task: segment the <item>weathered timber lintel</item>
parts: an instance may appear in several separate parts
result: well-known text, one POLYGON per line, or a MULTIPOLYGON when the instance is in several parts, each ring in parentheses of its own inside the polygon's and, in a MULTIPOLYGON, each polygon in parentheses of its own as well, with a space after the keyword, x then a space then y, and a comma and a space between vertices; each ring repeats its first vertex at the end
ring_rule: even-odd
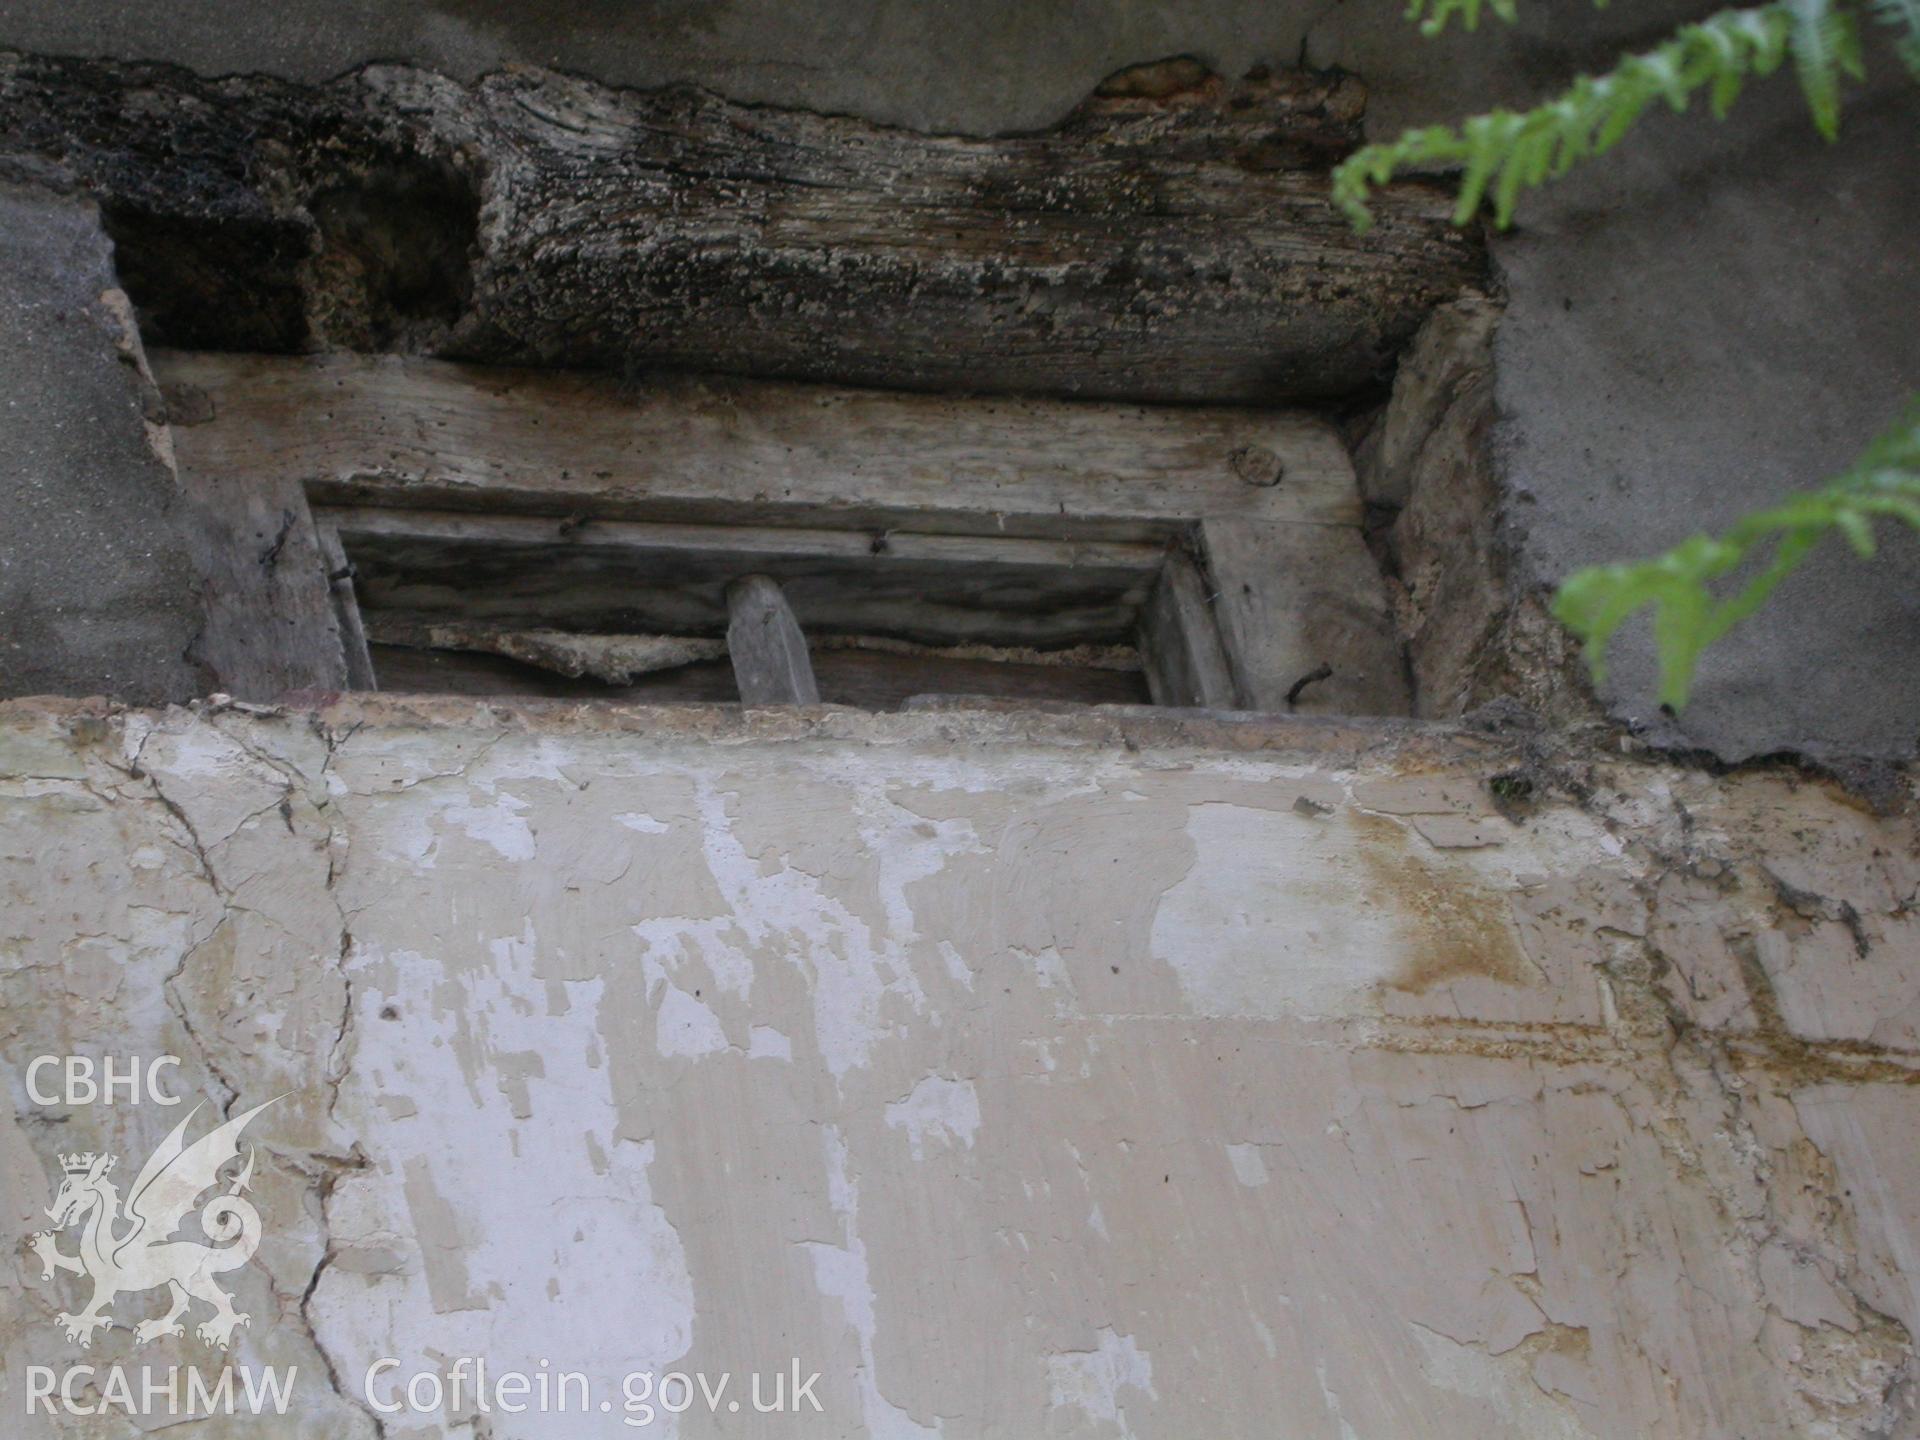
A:
POLYGON ((696 90, 631 92, 531 69, 492 75, 469 87, 421 70, 378 65, 318 88, 256 78, 210 81, 170 68, 0 54, 0 175, 67 182, 98 196, 150 342, 206 349, 385 351, 548 366, 688 370, 884 387, 1246 404, 1347 394, 1378 381, 1426 314, 1480 274, 1478 241, 1447 225, 1447 196, 1428 184, 1391 185, 1378 196, 1376 228, 1357 236, 1328 199, 1330 166, 1357 142, 1365 91, 1352 77, 1291 72, 1229 84, 1214 77, 1168 96, 1107 88, 1045 134, 985 139, 923 135, 842 117, 742 106, 696 90))

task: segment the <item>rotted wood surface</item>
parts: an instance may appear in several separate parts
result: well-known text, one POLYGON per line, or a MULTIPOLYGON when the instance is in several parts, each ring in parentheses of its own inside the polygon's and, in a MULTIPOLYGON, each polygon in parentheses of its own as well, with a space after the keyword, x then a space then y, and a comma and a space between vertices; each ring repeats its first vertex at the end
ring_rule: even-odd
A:
MULTIPOLYGON (((188 653, 208 671, 214 686, 245 699, 269 701, 290 690, 342 690, 361 684, 362 673, 349 673, 349 645, 341 630, 342 613, 326 577, 342 563, 326 556, 301 483, 285 471, 228 470, 179 466, 182 524, 200 577, 205 619, 188 653)), ((176 424, 174 437, 190 433, 176 424)))
POLYGON ((1351 77, 1288 71, 1232 83, 1191 74, 1160 84, 1111 84, 1045 134, 992 138, 927 135, 813 113, 741 106, 693 89, 633 92, 526 68, 463 85, 417 69, 376 65, 320 88, 249 77, 207 81, 168 67, 0 56, 0 175, 66 176, 98 196, 150 342, 212 349, 392 351, 536 365, 688 370, 901 388, 1247 404, 1348 394, 1377 383, 1427 313, 1482 273, 1478 240, 1448 226, 1449 195, 1423 182, 1380 191, 1375 228, 1358 236, 1329 200, 1330 167, 1358 142, 1365 90, 1351 77))
POLYGON ((378 689, 389 692, 621 701, 644 703, 735 703, 739 698, 731 664, 725 656, 636 676, 622 684, 610 684, 587 676, 571 677, 502 655, 374 641, 370 648, 378 689))

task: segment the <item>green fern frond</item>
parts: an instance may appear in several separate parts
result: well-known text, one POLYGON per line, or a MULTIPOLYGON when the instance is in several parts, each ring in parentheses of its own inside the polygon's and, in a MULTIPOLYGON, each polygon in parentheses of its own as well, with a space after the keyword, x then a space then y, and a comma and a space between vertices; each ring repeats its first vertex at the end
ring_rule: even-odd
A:
MULTIPOLYGON (((1656 102, 1683 111, 1703 88, 1715 116, 1725 115, 1749 79, 1771 74, 1791 55, 1817 127, 1830 139, 1837 133, 1842 77, 1862 75, 1859 25, 1842 0, 1774 0, 1758 7, 1726 11, 1680 29, 1659 47, 1626 59, 1606 75, 1579 78, 1563 96, 1522 113, 1502 110, 1469 119, 1457 129, 1441 126, 1408 131, 1394 141, 1364 146, 1335 169, 1332 195, 1359 230, 1371 224, 1366 202, 1373 189, 1402 171, 1458 167, 1464 172, 1455 222, 1466 224, 1491 194, 1496 225, 1508 225, 1521 192, 1565 173, 1572 165, 1610 150, 1656 102)), ((1428 11, 1427 26, 1456 13, 1476 18, 1480 0, 1414 0, 1414 15, 1428 11)), ((1873 0, 1877 4, 1920 13, 1920 0, 1873 0)))
MULTIPOLYGON (((1476 29, 1483 7, 1483 0, 1411 0, 1405 17, 1409 20, 1421 22, 1422 32, 1430 37, 1439 34, 1454 15, 1459 15, 1466 30, 1476 29)), ((1503 22, 1513 24, 1518 17, 1516 0, 1484 0, 1484 7, 1491 10, 1503 22)), ((1596 9, 1606 9, 1609 0, 1593 0, 1596 9)))
POLYGON ((1841 77, 1864 78, 1859 31, 1853 14, 1834 5, 1831 0, 1787 0, 1791 21, 1789 45, 1804 94, 1819 132, 1829 141, 1838 137, 1841 77))
POLYGON ((1483 7, 1490 9, 1502 21, 1511 24, 1517 19, 1517 0, 1410 0, 1406 18, 1411 21, 1420 21, 1423 33, 1431 37, 1443 31, 1449 20, 1458 14, 1465 29, 1471 31, 1477 28, 1483 7))
POLYGON ((1863 558, 1875 553, 1874 522, 1890 516, 1920 530, 1920 398, 1915 398, 1898 424, 1872 444, 1850 469, 1824 487, 1745 517, 1719 538, 1696 536, 1655 559, 1636 563, 1593 567, 1576 572, 1561 585, 1553 605, 1554 614, 1585 642, 1594 680, 1603 680, 1606 645, 1622 623, 1645 606, 1653 606, 1661 671, 1660 702, 1677 709, 1686 703, 1701 651, 1753 612, 1826 534, 1837 529, 1863 558), (1730 596, 1719 598, 1710 584, 1755 561, 1763 567, 1730 596))
POLYGON ((1896 51, 1908 69, 1916 78, 1920 78, 1920 0, 1871 0, 1874 15, 1882 23, 1901 32, 1894 42, 1896 51))

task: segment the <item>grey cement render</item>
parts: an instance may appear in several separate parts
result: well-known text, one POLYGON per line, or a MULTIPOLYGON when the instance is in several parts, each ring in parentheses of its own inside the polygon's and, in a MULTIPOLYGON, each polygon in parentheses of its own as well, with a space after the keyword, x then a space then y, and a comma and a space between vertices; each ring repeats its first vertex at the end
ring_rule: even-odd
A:
POLYGON ((16 186, 0 186, 0 511, 0 694, 100 694, 149 702, 187 699, 203 688, 183 654, 200 626, 195 576, 174 527, 175 475, 153 447, 140 398, 147 383, 131 358, 130 308, 119 308, 110 247, 91 202, 16 186))
POLYGON ((1447 117, 1462 106, 1524 97, 1573 63, 1596 63, 1620 43, 1659 33, 1680 7, 1667 0, 1618 0, 1602 14, 1580 13, 1571 28, 1556 6, 1535 3, 1519 28, 1425 42, 1401 20, 1402 0, 1107 0, 816 0, 812 5, 786 0, 447 0, 431 4, 397 4, 384 0, 158 0, 14 0, 0 7, 0 45, 42 53, 174 62, 210 75, 264 73, 314 83, 372 61, 405 61, 468 79, 512 63, 585 73, 607 83, 643 87, 686 81, 738 99, 849 114, 923 130, 994 134, 1045 127, 1074 106, 1106 75, 1144 61, 1187 53, 1232 76, 1257 64, 1343 66, 1375 82, 1375 123, 1386 126, 1447 117))
MULTIPOLYGON (((1920 383, 1920 195, 1911 184, 1915 102, 1884 49, 1870 57, 1881 84, 1832 149, 1814 139, 1786 77, 1761 84, 1724 127, 1698 116, 1656 120, 1556 196, 1527 203, 1518 230, 1495 243, 1509 308, 1500 343, 1501 456, 1520 499, 1515 528, 1522 577, 1546 585, 1586 561, 1640 556, 1823 478, 1844 465, 1920 383)), ((1392 0, 1308 5, 1236 0, 1189 4, 952 3, 581 3, 577 0, 494 0, 426 6, 237 0, 160 4, 24 0, 0 10, 0 45, 43 52, 170 60, 210 74, 263 71, 313 81, 373 60, 408 60, 467 77, 511 62, 557 66, 625 85, 697 82, 739 99, 846 112, 935 131, 1012 132, 1053 122, 1115 68, 1171 54, 1189 53, 1232 75, 1258 63, 1345 66, 1370 81, 1375 134, 1500 102, 1519 103, 1710 6, 1620 2, 1600 13, 1534 4, 1518 26, 1422 41, 1392 0)), ((1870 567, 1851 563, 1835 544, 1709 659, 1693 704, 1675 726, 1654 711, 1650 647, 1642 629, 1621 644, 1607 698, 1618 713, 1677 743, 1707 746, 1730 758, 1790 748, 1820 753, 1912 754, 1920 721, 1920 617, 1914 544, 1896 539, 1870 567)))
MULTIPOLYGON (((1916 98, 1911 89, 1853 110, 1835 147, 1815 135, 1793 89, 1755 97, 1742 127, 1724 136, 1692 117, 1657 119, 1648 135, 1526 210, 1526 225, 1496 245, 1510 303, 1495 344, 1505 477, 1515 490, 1519 552, 1528 575, 1551 582, 1581 565, 1650 555, 1842 471, 1920 389, 1920 189, 1914 185, 1916 98)), ((1759 614, 1710 649, 1678 726, 1656 713, 1657 677, 1649 626, 1643 619, 1616 644, 1607 691, 1616 713, 1646 723, 1655 737, 1706 746, 1731 759, 1788 748, 1816 753, 1911 753, 1920 730, 1920 543, 1904 528, 1884 523, 1878 557, 1864 564, 1832 536, 1759 614)))

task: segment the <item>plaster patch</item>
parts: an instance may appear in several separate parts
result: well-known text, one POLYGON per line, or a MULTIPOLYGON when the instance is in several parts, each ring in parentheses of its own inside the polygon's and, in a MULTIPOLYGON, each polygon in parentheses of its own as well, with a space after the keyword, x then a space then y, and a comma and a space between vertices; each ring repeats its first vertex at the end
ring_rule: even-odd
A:
POLYGON ((941 1425, 924 1426, 882 1395, 875 1366, 875 1344, 877 1333, 876 1301, 865 1244, 858 1232, 858 1186, 849 1172, 847 1147, 838 1127, 827 1126, 824 1133, 829 1199, 842 1228, 844 1245, 837 1246, 815 1241, 800 1242, 812 1261, 816 1287, 822 1295, 837 1301, 857 1340, 861 1361, 858 1382, 864 1426, 873 1440, 940 1440, 941 1425))
POLYGON ((750 1027, 748 1057, 755 1059, 775 1059, 791 1062, 793 1057, 791 1041, 786 1034, 770 1026, 757 1025, 750 1027))
POLYGON ((1130 1390, 1150 1400, 1158 1398, 1153 1386, 1151 1359, 1131 1335, 1121 1335, 1108 1326, 1099 1330, 1097 1348, 1090 1351, 1055 1354, 1047 1357, 1047 1374, 1051 1404, 1055 1409, 1073 1407, 1091 1418, 1115 1424, 1123 1436, 1132 1437, 1136 1434, 1129 1421, 1122 1392, 1130 1390))
POLYGON ((676 987, 668 986, 661 999, 657 1013, 656 1029, 657 1045, 662 1056, 693 1058, 726 1051, 729 1047, 724 1031, 714 1011, 700 1000, 676 987))
POLYGON ((1516 1384, 1510 1372, 1515 1368, 1480 1347, 1462 1344, 1416 1324, 1412 1328, 1424 1354, 1424 1371, 1430 1383, 1439 1389, 1482 1402, 1490 1414, 1514 1433, 1528 1436, 1532 1440, 1591 1440, 1591 1433, 1564 1406, 1530 1379, 1516 1384))
POLYGON ((1226 1148, 1234 1174, 1241 1185, 1253 1188, 1269 1184, 1270 1176, 1258 1146, 1245 1143, 1229 1143, 1226 1148))
POLYGON ((531 861, 536 853, 534 836, 523 813, 529 808, 527 803, 503 792, 489 805, 449 805, 445 812, 447 819, 471 838, 487 845, 504 859, 512 861, 531 861))
POLYGON ((924 1159, 924 1145, 929 1139, 940 1138, 972 1148, 981 1117, 976 1090, 971 1081, 929 1074, 921 1079, 907 1096, 888 1104, 885 1111, 886 1123, 891 1128, 905 1128, 909 1134, 913 1156, 916 1161, 924 1159))

